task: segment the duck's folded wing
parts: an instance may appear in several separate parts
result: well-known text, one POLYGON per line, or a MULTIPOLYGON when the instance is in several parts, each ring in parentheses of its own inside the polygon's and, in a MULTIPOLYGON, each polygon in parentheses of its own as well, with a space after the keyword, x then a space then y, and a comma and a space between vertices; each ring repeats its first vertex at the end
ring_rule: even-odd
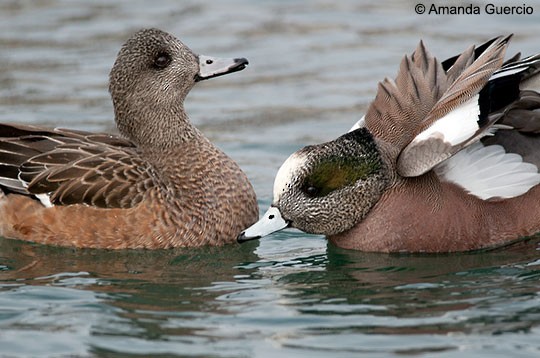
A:
POLYGON ((57 129, 49 131, 38 127, 15 125, 0 125, 0 185, 4 190, 37 197, 46 205, 60 205, 85 204, 103 208, 127 208, 135 206, 142 201, 144 195, 154 184, 151 173, 152 169, 145 161, 141 159, 132 143, 127 140, 115 136, 57 129))

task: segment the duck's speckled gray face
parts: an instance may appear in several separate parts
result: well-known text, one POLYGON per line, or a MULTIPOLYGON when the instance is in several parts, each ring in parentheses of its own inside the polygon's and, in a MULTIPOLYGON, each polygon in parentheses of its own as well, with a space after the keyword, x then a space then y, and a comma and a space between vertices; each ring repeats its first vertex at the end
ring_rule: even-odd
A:
POLYGON ((184 117, 183 101, 196 82, 206 79, 242 70, 249 62, 243 58, 220 59, 208 56, 198 56, 180 41, 173 36, 163 31, 156 29, 145 29, 138 32, 125 43, 118 54, 116 61, 110 73, 110 83, 109 88, 113 101, 116 117, 117 125, 121 133, 141 146, 146 141, 154 137, 149 133, 166 133, 169 128, 180 125, 159 121, 165 118, 173 118, 184 117))
POLYGON ((274 185, 274 198, 272 206, 259 222, 247 229, 239 239, 243 241, 256 236, 262 236, 288 226, 292 226, 309 233, 331 235, 345 231, 364 218, 371 208, 377 202, 388 183, 388 172, 371 135, 367 130, 362 128, 344 135, 333 141, 313 146, 308 146, 296 152, 287 159, 277 173, 274 185))
POLYGON ((182 100, 197 81, 207 79, 241 70, 245 68, 248 62, 245 58, 220 58, 202 55, 198 56, 193 51, 172 35, 157 29, 146 29, 138 32, 124 44, 119 53, 110 75, 110 91, 114 98, 116 93, 124 93, 129 92, 136 93, 145 89, 144 93, 159 93, 163 91, 176 91, 177 99, 182 100))
POLYGON ((363 218, 379 198, 386 185, 384 174, 384 165, 374 141, 366 129, 362 129, 347 134, 331 142, 303 148, 291 156, 283 165, 277 174, 274 186, 274 199, 273 206, 279 208, 281 215, 292 226, 309 233, 331 235, 345 231, 363 218))
POLYGON ((158 99, 173 98, 182 101, 195 82, 195 78, 199 70, 198 57, 186 46, 172 35, 157 29, 146 29, 138 32, 125 43, 119 53, 110 74, 110 91, 114 99, 120 96, 143 94, 148 95, 153 95, 158 99), (168 96, 164 96, 163 92, 172 93, 168 96))

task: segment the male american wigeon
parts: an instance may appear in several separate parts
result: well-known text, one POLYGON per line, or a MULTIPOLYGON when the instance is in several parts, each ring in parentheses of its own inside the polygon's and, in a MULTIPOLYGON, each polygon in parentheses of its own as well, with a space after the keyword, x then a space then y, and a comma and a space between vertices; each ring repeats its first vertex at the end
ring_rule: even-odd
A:
POLYGON ((431 56, 421 42, 413 54, 403 57, 396 80, 386 79, 379 84, 378 91, 366 114, 350 132, 330 142, 305 147, 290 156, 279 169, 275 179, 273 204, 260 220, 239 235, 239 242, 257 238, 287 227, 294 227, 309 233, 324 234, 338 247, 369 251, 392 252, 447 252, 473 250, 503 245, 540 231, 540 134, 540 66, 540 54, 519 60, 519 55, 503 63, 509 37, 498 37, 476 48, 472 45, 460 55, 442 62, 431 56))
POLYGON ((172 35, 156 29, 146 29, 138 32, 124 44, 110 73, 110 92, 113 101, 116 124, 122 136, 9 124, 0 125, 0 217, 0 236, 62 246, 115 249, 128 248, 168 248, 182 246, 220 245, 234 241, 238 232, 258 219, 258 209, 254 191, 246 176, 235 162, 209 141, 189 120, 184 110, 183 100, 196 82, 243 69, 248 63, 245 58, 223 59, 197 55, 172 35))

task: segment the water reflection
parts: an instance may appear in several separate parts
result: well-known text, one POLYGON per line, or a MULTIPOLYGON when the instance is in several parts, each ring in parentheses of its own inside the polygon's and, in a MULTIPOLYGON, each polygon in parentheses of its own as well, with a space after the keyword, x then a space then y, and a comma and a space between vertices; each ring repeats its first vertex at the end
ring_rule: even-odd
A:
POLYGON ((93 250, 64 248, 33 244, 20 241, 4 239, 0 241, 1 262, 4 268, 1 278, 5 282, 16 282, 20 283, 76 287, 90 285, 89 289, 97 289, 104 292, 115 290, 115 282, 121 282, 124 287, 129 287, 130 281, 135 288, 138 283, 162 285, 179 285, 187 288, 204 286, 216 281, 225 281, 234 279, 234 275, 241 273, 236 267, 245 261, 252 261, 257 257, 253 252, 254 244, 246 245, 230 245, 222 247, 208 247, 192 250, 185 249, 161 250, 93 250), (72 277, 81 277, 80 283, 72 277), (92 287, 92 282, 100 284, 92 287))
POLYGON ((248 355, 262 346, 268 354, 278 352, 296 354, 319 352, 348 353, 413 352, 452 351, 460 347, 453 334, 469 335, 533 333, 537 328, 538 280, 540 273, 537 257, 539 238, 519 243, 503 250, 477 253, 442 255, 392 255, 349 251, 327 245, 324 239, 293 232, 273 238, 274 242, 187 250, 132 251, 76 250, 35 245, 13 240, 0 240, 2 272, 1 276, 0 305, 9 309, 0 310, 0 325, 20 321, 32 311, 33 322, 26 326, 26 332, 45 330, 39 333, 42 338, 56 340, 46 330, 53 328, 73 335, 72 339, 85 339, 94 352, 176 352, 197 343, 199 354, 226 352, 232 355, 248 355), (388 336, 396 337, 390 346, 381 347, 377 342, 388 336), (77 317, 67 321, 61 318, 77 312, 77 317), (408 336, 423 337, 415 340, 406 340, 408 336), (117 335, 124 342, 118 347, 117 335))
MULTIPOLYGON (((328 246, 327 255, 295 256, 296 263, 302 270, 276 263, 279 269, 273 270, 264 266, 252 275, 272 278, 272 287, 259 288, 274 293, 268 297, 259 297, 256 301, 245 299, 242 303, 236 298, 233 310, 241 320, 236 325, 240 331, 250 335, 269 337, 283 348, 299 351, 353 352, 374 353, 380 352, 425 353, 460 349, 460 341, 453 334, 466 335, 533 333, 538 330, 537 308, 538 304, 538 291, 537 280, 540 275, 540 265, 537 260, 539 237, 502 249, 488 252, 445 255, 392 255, 355 252, 328 246), (272 319, 264 319, 265 326, 256 328, 261 312, 271 312, 272 319), (390 342, 388 346, 379 346, 381 341, 390 342), (389 335, 395 337, 390 341, 384 339, 389 335), (415 340, 406 337, 418 336, 415 340)), ((510 348, 501 341, 501 347, 510 348)))

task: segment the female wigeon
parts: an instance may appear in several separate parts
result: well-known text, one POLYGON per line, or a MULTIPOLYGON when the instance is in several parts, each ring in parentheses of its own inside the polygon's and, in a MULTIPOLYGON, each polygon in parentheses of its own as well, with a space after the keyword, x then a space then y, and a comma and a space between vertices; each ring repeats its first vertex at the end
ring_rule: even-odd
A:
POLYGON ((246 176, 235 162, 209 141, 189 120, 184 110, 183 100, 196 82, 243 69, 249 63, 245 58, 223 59, 197 55, 172 35, 156 29, 146 29, 138 32, 124 44, 110 73, 110 92, 113 101, 116 124, 122 136, 12 124, 0 125, 0 227, 0 236, 54 245, 108 249, 141 248, 153 249, 186 246, 217 245, 234 242, 237 232, 258 219, 258 209, 254 191, 246 176))

